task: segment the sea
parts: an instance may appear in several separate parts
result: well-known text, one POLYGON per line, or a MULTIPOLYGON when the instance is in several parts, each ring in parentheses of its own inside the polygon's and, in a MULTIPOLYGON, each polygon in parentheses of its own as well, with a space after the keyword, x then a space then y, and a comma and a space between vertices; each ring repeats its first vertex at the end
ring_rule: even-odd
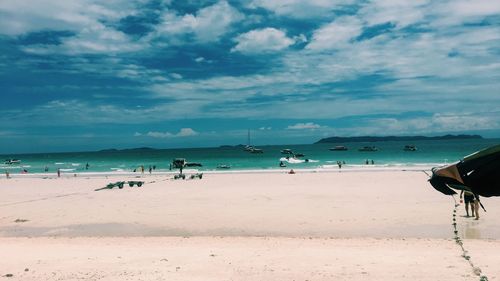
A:
POLYGON ((492 146, 500 144, 500 139, 457 139, 453 140, 429 140, 415 141, 411 143, 398 141, 360 142, 327 144, 276 145, 258 146, 264 153, 251 153, 244 150, 242 146, 225 146, 210 148, 158 149, 147 149, 87 152, 49 153, 2 155, 0 159, 18 159, 22 161, 18 164, 10 164, 0 163, 0 171, 12 174, 30 173, 55 173, 58 169, 62 172, 75 173, 103 172, 104 173, 139 172, 142 165, 147 174, 150 166, 156 172, 161 171, 165 172, 172 171, 171 166, 173 160, 177 158, 183 158, 190 163, 198 163, 203 166, 192 168, 198 171, 231 171, 299 169, 338 169, 338 161, 343 162, 342 169, 360 169, 377 167, 390 169, 429 167, 436 167, 455 162, 472 153, 492 146), (287 155, 280 153, 284 149, 289 149, 296 153, 304 154, 304 157, 285 159, 287 155), (328 149, 337 145, 343 145, 347 147, 348 151, 332 151, 328 149), (379 150, 368 152, 357 150, 365 146, 375 146, 379 150), (406 151, 402 148, 406 145, 416 145, 417 151, 406 151), (281 161, 287 167, 280 167, 281 161))

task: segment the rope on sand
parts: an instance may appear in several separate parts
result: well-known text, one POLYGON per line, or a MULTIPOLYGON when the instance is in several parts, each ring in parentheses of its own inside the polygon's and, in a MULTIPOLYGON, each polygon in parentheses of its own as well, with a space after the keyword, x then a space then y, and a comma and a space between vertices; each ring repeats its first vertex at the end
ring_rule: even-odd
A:
POLYGON ((471 267, 474 274, 474 275, 478 276, 480 281, 488 281, 488 280, 487 276, 481 274, 482 272, 480 268, 474 265, 469 255, 467 250, 465 248, 462 239, 459 237, 457 227, 456 218, 457 208, 459 205, 456 201, 454 196, 452 196, 454 201, 453 220, 452 218, 453 224, 452 222, 454 233, 454 239, 457 245, 459 245, 462 251, 462 257, 468 262, 471 267))

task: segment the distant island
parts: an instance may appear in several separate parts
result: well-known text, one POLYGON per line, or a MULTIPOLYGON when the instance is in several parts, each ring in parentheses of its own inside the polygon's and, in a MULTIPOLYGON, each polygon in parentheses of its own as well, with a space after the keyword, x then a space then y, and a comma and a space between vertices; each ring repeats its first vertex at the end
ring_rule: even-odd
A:
POLYGON ((442 136, 436 136, 432 137, 420 136, 368 136, 346 137, 332 137, 324 138, 314 143, 314 144, 325 143, 336 143, 359 142, 368 142, 391 141, 409 141, 432 140, 444 140, 467 139, 482 139, 482 136, 478 135, 446 135, 442 136))
POLYGON ((100 150, 97 152, 120 152, 137 151, 135 152, 150 151, 156 150, 158 149, 147 147, 141 147, 139 148, 120 149, 116 149, 112 148, 113 149, 106 149, 100 150))

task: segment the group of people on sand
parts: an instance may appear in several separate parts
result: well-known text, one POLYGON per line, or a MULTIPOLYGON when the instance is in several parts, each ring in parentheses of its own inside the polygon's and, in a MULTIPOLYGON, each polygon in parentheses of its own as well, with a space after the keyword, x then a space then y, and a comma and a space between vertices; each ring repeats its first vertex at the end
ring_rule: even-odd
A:
POLYGON ((469 214, 469 204, 471 211, 472 217, 475 217, 475 221, 479 219, 479 196, 476 195, 476 197, 473 193, 466 191, 462 190, 460 194, 460 201, 462 204, 462 197, 465 204, 466 216, 466 217, 470 217, 469 214))

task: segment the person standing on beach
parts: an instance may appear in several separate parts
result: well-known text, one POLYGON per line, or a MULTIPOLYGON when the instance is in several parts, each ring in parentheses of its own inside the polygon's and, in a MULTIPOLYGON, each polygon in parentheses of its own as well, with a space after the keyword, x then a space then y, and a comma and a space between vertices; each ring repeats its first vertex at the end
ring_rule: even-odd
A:
POLYGON ((149 174, 152 174, 152 168, 153 167, 149 166, 149 174))
POLYGON ((462 190, 460 194, 460 199, 462 199, 462 195, 463 196, 465 203, 466 216, 469 217, 469 205, 470 203, 472 217, 476 216, 476 220, 480 219, 479 218, 479 213, 478 215, 479 207, 479 200, 475 198, 474 194, 470 192, 462 190))
POLYGON ((61 174, 60 169, 59 167, 57 170, 57 174, 58 178, 59 178, 61 174))
POLYGON ((141 165, 141 173, 144 174, 144 165, 141 165))

